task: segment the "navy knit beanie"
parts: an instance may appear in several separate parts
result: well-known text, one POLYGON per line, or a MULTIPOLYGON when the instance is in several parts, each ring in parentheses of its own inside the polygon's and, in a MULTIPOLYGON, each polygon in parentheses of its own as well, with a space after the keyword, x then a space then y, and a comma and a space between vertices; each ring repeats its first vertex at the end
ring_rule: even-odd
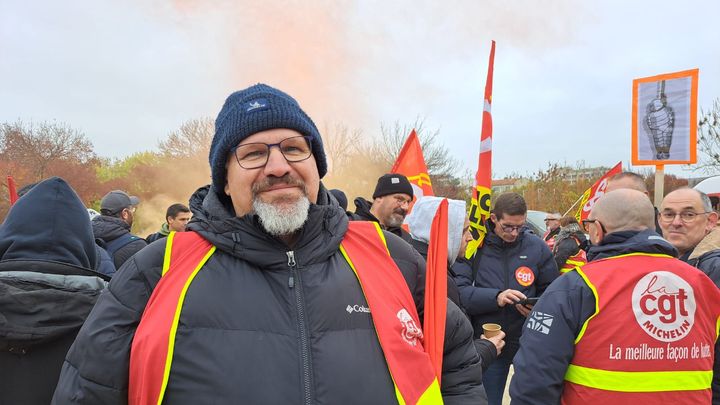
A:
POLYGON ((315 158, 320 179, 327 173, 327 162, 320 134, 312 120, 304 113, 297 102, 289 95, 279 90, 264 84, 257 84, 246 89, 235 92, 227 98, 215 122, 215 133, 210 149, 209 158, 211 169, 212 183, 217 193, 223 193, 226 182, 226 162, 231 149, 236 146, 244 139, 256 133, 267 130, 282 128, 294 130, 311 138, 312 152, 315 158))

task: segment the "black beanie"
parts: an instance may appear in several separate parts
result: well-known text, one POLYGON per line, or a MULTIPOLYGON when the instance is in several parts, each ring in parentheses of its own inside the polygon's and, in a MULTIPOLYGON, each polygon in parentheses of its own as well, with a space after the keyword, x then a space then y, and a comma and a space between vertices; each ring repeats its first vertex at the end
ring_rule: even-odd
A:
POLYGON ((280 128, 291 129, 311 138, 312 152, 316 162, 320 179, 327 173, 327 163, 321 137, 314 123, 302 110, 297 102, 286 93, 264 84, 257 84, 248 88, 231 94, 225 102, 215 122, 215 134, 210 148, 209 159, 211 168, 212 182, 216 193, 223 193, 226 181, 226 162, 231 149, 236 146, 244 139, 254 134, 262 131, 280 128))
POLYGON ((397 193, 406 194, 413 198, 413 189, 409 181, 404 175, 398 174, 385 174, 379 178, 373 195, 373 199, 387 195, 397 193))

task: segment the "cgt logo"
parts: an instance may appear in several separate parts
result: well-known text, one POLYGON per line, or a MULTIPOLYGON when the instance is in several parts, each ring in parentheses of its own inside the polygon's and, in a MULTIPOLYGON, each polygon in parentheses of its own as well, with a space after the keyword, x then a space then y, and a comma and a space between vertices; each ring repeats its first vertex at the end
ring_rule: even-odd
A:
POLYGON ((657 271, 646 275, 638 281, 633 290, 632 297, 632 305, 635 318, 645 332, 652 337, 663 342, 671 342, 679 340, 688 335, 694 323, 696 304, 692 287, 682 278, 670 272, 664 271, 657 271))
POLYGON ((531 268, 525 266, 521 266, 516 269, 515 274, 516 281, 522 286, 526 287, 531 285, 535 281, 535 276, 531 268))

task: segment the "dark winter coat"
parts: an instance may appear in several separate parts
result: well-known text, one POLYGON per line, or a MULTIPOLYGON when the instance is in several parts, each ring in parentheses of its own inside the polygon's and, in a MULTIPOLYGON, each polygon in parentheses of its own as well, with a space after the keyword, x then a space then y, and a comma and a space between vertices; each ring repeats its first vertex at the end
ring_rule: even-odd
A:
POLYGON ((0 404, 45 405, 50 402, 66 353, 104 286, 106 277, 92 270, 97 265, 98 257, 87 211, 75 193, 65 181, 59 178, 52 178, 38 184, 12 207, 0 229, 0 404))
MULTIPOLYGON (((357 210, 354 213, 348 212, 349 220, 355 220, 368 221, 380 223, 380 222, 370 211, 372 203, 361 197, 357 197, 354 201, 357 210)), ((400 237, 407 242, 411 243, 413 239, 409 233, 400 227, 385 227, 383 224, 382 228, 400 237)))
POLYGON ((504 242, 495 232, 493 221, 488 221, 488 231, 483 245, 475 254, 472 264, 477 273, 473 281, 471 269, 456 269, 458 287, 463 306, 471 317, 476 337, 481 337, 483 323, 499 323, 506 334, 506 345, 501 354, 500 358, 511 358, 516 354, 525 317, 517 311, 514 305, 497 306, 497 297, 499 293, 507 289, 515 289, 530 297, 539 297, 559 273, 551 252, 543 240, 528 230, 521 231, 516 240, 511 243, 504 242), (522 286, 516 278, 516 270, 521 267, 528 267, 534 275, 534 281, 527 286, 522 286))
MULTIPOLYGON (((347 229, 348 220, 345 212, 336 205, 328 205, 327 191, 322 188, 317 205, 311 204, 308 219, 293 249, 264 232, 254 214, 236 218, 212 191, 203 201, 193 196, 190 206, 194 214, 189 230, 197 232, 216 246, 217 250, 198 274, 188 290, 181 315, 165 403, 173 404, 229 403, 266 404, 387 404, 396 403, 394 388, 369 313, 346 309, 367 304, 355 275, 337 248, 347 229), (294 254, 294 265, 288 263, 291 250, 294 254)), ((132 337, 147 301, 159 279, 163 261, 164 242, 157 241, 138 253, 123 266, 99 300, 68 355, 53 404, 125 404, 127 398, 129 353, 132 337)), ((446 403, 468 404, 487 403, 480 380, 481 366, 473 344, 472 328, 460 310, 449 301, 443 368, 442 389, 446 403)), ((406 280, 421 315, 424 286, 424 261, 410 246, 393 235, 386 233, 388 248, 406 280)))
MULTIPOLYGON (((107 244, 119 237, 130 233, 130 226, 120 218, 110 216, 100 215, 92 220, 92 229, 96 239, 100 239, 102 243, 107 244)), ((135 239, 119 249, 115 252, 112 258, 116 268, 118 269, 132 256, 147 245, 146 241, 139 237, 133 235, 135 239)))
POLYGON ((683 255, 680 259, 697 268, 704 272, 719 288, 720 286, 720 228, 715 228, 703 238, 700 242, 689 254, 683 255))
POLYGON ((145 241, 149 244, 159 239, 165 238, 169 235, 170 231, 168 223, 163 223, 161 227, 160 231, 157 232, 149 235, 145 238, 145 241))
MULTIPOLYGON (((590 288, 576 271, 571 271, 562 276, 549 287, 535 306, 533 312, 537 311, 554 317, 551 327, 551 333, 547 334, 528 329, 521 339, 521 348, 514 360, 515 373, 509 390, 514 404, 557 404, 562 393, 564 377, 575 350, 574 342, 587 319, 595 313, 596 306, 595 296, 590 288)), ((608 234, 599 245, 591 247, 588 253, 588 258, 593 260, 633 253, 663 254, 677 256, 676 249, 652 230, 639 231, 622 231, 608 234)), ((714 369, 712 386, 713 394, 713 404, 720 404, 720 366, 718 353, 720 348, 716 343, 714 369)))
POLYGON ((588 240, 577 224, 572 224, 561 229, 556 238, 555 244, 553 249, 553 253, 558 269, 560 269, 566 264, 567 259, 577 254, 581 249, 585 250, 588 246, 588 240))

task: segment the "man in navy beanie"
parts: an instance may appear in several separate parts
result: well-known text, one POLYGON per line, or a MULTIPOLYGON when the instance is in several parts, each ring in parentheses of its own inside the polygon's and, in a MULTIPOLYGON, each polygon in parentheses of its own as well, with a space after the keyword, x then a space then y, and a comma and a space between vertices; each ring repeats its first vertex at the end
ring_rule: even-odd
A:
POLYGON ((373 196, 373 201, 370 202, 360 196, 354 200, 356 210, 354 214, 350 214, 351 220, 360 220, 378 222, 384 229, 393 233, 399 236, 407 242, 412 244, 412 236, 401 227, 407 214, 414 195, 412 185, 404 175, 393 173, 382 175, 378 180, 373 196))
POLYGON ((185 232, 168 234, 166 244, 153 243, 129 260, 98 301, 66 359, 53 404, 146 404, 257 403, 310 404, 369 404, 416 403, 419 395, 430 401, 457 404, 486 403, 480 361, 474 347, 472 326, 457 306, 448 302, 441 387, 422 344, 421 320, 423 299, 425 263, 406 242, 367 223, 352 223, 320 181, 328 168, 318 128, 290 95, 260 83, 229 96, 219 114, 209 156, 213 183, 192 195, 189 205, 194 215, 185 232))

